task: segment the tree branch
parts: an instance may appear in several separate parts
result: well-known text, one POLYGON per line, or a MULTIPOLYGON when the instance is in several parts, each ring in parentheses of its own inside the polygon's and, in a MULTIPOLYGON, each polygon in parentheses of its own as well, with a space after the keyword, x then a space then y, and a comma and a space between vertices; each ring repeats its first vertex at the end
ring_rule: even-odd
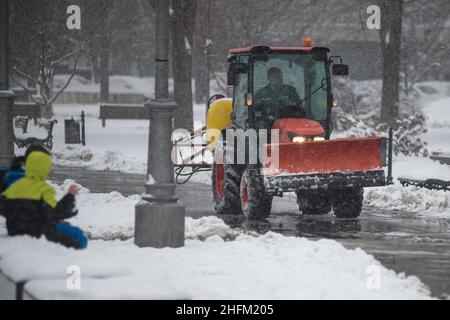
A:
POLYGON ((26 73, 17 69, 15 66, 13 69, 13 71, 25 78, 29 80, 34 82, 39 83, 39 80, 35 78, 34 78, 30 75, 29 75, 26 73))
MULTIPOLYGON (((60 62, 65 60, 78 53, 79 54, 83 48, 84 47, 84 43, 83 42, 79 45, 80 46, 71 52, 63 56, 58 59, 53 61, 50 63, 50 67, 52 67, 60 62)), ((78 57, 77 58, 78 60, 78 57)))
POLYGON ((33 97, 34 93, 27 88, 27 87, 23 85, 13 77, 11 77, 11 80, 18 85, 28 93, 30 97, 33 101, 34 102, 38 104, 39 103, 41 103, 33 97))
POLYGON ((81 51, 79 51, 77 56, 75 60, 71 75, 70 76, 66 83, 63 86, 50 100, 49 98, 49 104, 52 104, 63 91, 67 88, 75 74, 79 58, 81 54, 81 51))

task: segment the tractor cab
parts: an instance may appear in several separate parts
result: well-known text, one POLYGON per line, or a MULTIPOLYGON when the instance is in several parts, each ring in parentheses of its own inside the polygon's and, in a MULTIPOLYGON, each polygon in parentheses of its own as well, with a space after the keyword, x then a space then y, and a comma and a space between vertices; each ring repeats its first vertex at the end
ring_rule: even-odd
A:
MULTIPOLYGON (((314 134, 322 138, 329 138, 332 129, 331 120, 331 110, 333 102, 333 97, 331 91, 329 66, 332 62, 328 57, 329 48, 323 47, 277 47, 256 46, 248 48, 231 49, 229 53, 229 70, 228 74, 229 96, 233 98, 232 117, 233 125, 238 128, 270 129, 275 128, 280 129, 282 141, 286 138, 290 141, 297 136, 296 132, 303 137, 309 137, 313 139, 314 134), (284 126, 291 133, 289 137, 283 136, 284 126), (316 130, 319 126, 322 130, 316 130)), ((333 65, 333 70, 338 70, 343 75, 342 69, 349 68, 344 65, 333 65)))

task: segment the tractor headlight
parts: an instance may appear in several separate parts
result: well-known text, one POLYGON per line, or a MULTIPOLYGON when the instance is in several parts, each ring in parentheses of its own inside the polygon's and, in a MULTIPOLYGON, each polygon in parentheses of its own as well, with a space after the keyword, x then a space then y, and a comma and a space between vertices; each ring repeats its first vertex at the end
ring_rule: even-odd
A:
POLYGON ((297 137, 293 137, 292 140, 293 142, 298 143, 302 143, 306 141, 306 138, 301 136, 295 136, 297 137))
POLYGON ((296 133, 292 132, 288 132, 288 137, 290 141, 296 143, 300 143, 316 141, 321 141, 325 140, 325 138, 321 136, 305 136, 297 135, 296 133))

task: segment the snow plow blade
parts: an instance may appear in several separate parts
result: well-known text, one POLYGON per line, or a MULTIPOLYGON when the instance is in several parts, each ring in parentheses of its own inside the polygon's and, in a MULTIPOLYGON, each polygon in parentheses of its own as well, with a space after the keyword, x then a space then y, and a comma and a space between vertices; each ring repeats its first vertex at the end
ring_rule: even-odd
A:
POLYGON ((277 145, 266 145, 268 156, 278 147, 279 157, 278 166, 271 167, 271 162, 263 167, 267 190, 274 193, 278 192, 293 191, 320 187, 325 188, 338 188, 356 186, 363 187, 387 185, 383 168, 386 164, 386 144, 383 138, 355 138, 353 139, 338 139, 299 143, 284 143, 277 145))

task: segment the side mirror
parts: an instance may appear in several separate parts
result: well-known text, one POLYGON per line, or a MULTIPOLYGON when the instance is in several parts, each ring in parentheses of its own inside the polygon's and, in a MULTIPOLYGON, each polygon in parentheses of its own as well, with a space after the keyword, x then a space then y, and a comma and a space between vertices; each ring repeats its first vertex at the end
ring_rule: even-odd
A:
POLYGON ((227 72, 227 86, 232 87, 234 87, 236 80, 236 75, 230 67, 228 71, 227 72))
POLYGON ((333 64, 332 67, 332 71, 333 75, 344 76, 348 75, 349 73, 349 66, 344 64, 333 64))
POLYGON ((230 71, 234 72, 235 74, 239 74, 246 73, 248 71, 248 67, 247 64, 243 63, 239 63, 235 62, 230 64, 230 71))
POLYGON ((247 64, 243 63, 233 62, 231 64, 230 62, 229 68, 227 74, 227 85, 232 86, 234 86, 235 82, 235 78, 237 74, 247 73, 248 72, 248 68, 247 64))

